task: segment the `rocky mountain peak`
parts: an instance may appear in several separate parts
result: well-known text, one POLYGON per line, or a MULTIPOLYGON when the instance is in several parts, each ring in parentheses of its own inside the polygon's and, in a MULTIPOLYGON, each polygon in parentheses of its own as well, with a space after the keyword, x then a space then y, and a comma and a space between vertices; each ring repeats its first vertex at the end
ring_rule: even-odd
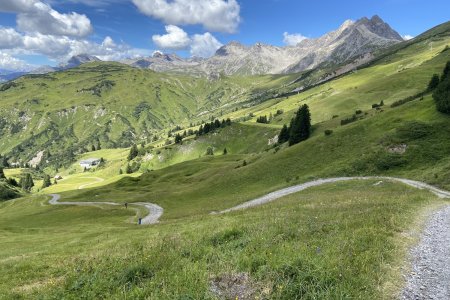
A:
POLYGON ((246 47, 240 43, 236 41, 233 41, 221 47, 217 50, 215 55, 220 56, 225 56, 234 54, 238 54, 246 50, 246 47))
POLYGON ((364 26, 365 27, 371 32, 379 36, 380 37, 391 40, 403 41, 403 38, 385 22, 377 15, 375 15, 370 19, 369 19, 365 17, 358 20, 355 24, 356 27, 364 26))

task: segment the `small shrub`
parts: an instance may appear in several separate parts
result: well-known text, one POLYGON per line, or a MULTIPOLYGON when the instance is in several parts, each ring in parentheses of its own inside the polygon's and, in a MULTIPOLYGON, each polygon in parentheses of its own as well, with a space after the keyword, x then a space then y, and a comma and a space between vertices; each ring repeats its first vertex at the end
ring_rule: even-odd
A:
POLYGON ((341 126, 357 121, 358 119, 357 115, 351 115, 353 116, 345 119, 342 119, 341 121, 341 126))
POLYGON ((332 134, 333 132, 333 130, 328 129, 324 131, 325 136, 328 136, 332 134))

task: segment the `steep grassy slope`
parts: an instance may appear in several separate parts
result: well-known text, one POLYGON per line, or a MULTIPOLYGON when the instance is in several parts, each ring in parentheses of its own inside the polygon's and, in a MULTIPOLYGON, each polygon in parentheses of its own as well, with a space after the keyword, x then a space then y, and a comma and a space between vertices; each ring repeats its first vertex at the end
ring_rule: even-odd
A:
MULTIPOLYGON (((376 102, 374 97, 385 101, 385 108, 378 110, 371 110, 361 116, 365 119, 346 126, 340 126, 338 118, 316 124, 312 139, 296 146, 281 150, 277 148, 267 152, 203 158, 146 174, 139 178, 123 180, 114 185, 94 191, 102 199, 145 201, 155 202, 167 209, 164 218, 176 218, 193 214, 201 214, 231 206, 293 183, 306 181, 311 178, 338 175, 394 174, 423 180, 446 187, 450 185, 448 170, 449 164, 449 116, 437 113, 430 95, 395 108, 387 106, 392 102, 423 90, 433 73, 439 73, 450 58, 450 51, 442 51, 449 38, 440 39, 440 45, 437 41, 433 50, 422 42, 415 43, 358 72, 319 86, 297 96, 309 98, 308 94, 319 94, 328 89, 338 89, 349 85, 353 87, 341 95, 326 94, 319 99, 305 101, 311 106, 312 116, 319 115, 329 109, 331 115, 342 113, 343 109, 354 112, 356 108, 369 109, 369 103, 376 102), (398 64, 412 64, 409 70, 397 71, 398 64), (332 136, 323 136, 323 129, 334 129, 332 136), (383 94, 398 95, 390 99, 381 98, 383 94)), ((89 193, 72 192, 64 196, 74 199, 89 201, 89 193)), ((292 97, 279 103, 281 107, 298 106, 302 102, 292 97)), ((287 113, 280 116, 285 120, 287 113)))
POLYGON ((222 114, 233 109, 239 103, 256 101, 262 95, 292 79, 292 76, 271 76, 223 78, 216 80, 187 77, 156 73, 149 70, 141 70, 114 63, 90 63, 71 70, 43 75, 30 75, 2 85, 0 89, 0 152, 12 157, 9 161, 28 161, 40 151, 46 150, 43 160, 59 161, 63 163, 70 163, 74 154, 81 153, 99 144, 104 148, 126 147, 133 143, 142 141, 149 142, 156 139, 165 138, 168 130, 178 126, 187 127, 203 120, 208 121, 213 116, 218 117, 222 114))
POLYGON ((287 97, 270 100, 256 106, 228 115, 233 118, 243 114, 254 114, 253 122, 259 115, 275 115, 277 110, 282 110, 288 115, 275 118, 274 124, 288 123, 292 114, 298 107, 300 103, 305 103, 310 106, 314 123, 326 121, 337 115, 341 117, 348 116, 358 109, 367 110, 374 104, 382 101, 387 105, 422 91, 426 88, 432 74, 441 72, 443 64, 450 59, 450 50, 444 51, 450 44, 450 23, 439 26, 429 33, 423 35, 414 40, 393 47, 394 49, 383 55, 368 67, 356 70, 350 74, 339 79, 330 81, 317 87, 298 94, 287 97))
POLYGON ((417 100, 396 108, 392 108, 368 118, 349 125, 336 127, 330 137, 319 133, 307 141, 285 149, 276 149, 258 154, 205 157, 144 174, 140 178, 124 179, 113 185, 81 193, 72 191, 62 196, 72 200, 90 201, 92 193, 98 195, 97 199, 120 201, 148 201, 157 203, 166 209, 163 219, 177 218, 193 214, 201 214, 223 209, 285 186, 306 181, 312 178, 343 175, 371 175, 375 174, 396 175, 422 180, 448 188, 450 187, 449 161, 450 149, 450 117, 436 112, 432 98, 428 95, 423 101, 417 100), (402 154, 396 152, 399 145, 406 145, 406 151, 402 154), (242 166, 245 159, 248 165, 242 166))

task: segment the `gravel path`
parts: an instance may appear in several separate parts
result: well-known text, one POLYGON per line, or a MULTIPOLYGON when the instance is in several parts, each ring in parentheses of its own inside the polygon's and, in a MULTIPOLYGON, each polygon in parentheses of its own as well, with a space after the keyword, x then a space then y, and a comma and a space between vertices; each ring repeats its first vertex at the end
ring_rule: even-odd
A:
MULTIPOLYGON (((145 208, 150 213, 141 219, 141 225, 148 225, 155 224, 159 222, 159 218, 163 215, 163 208, 155 204, 149 203, 130 203, 129 206, 141 206, 145 208)), ((109 202, 60 202, 61 196, 58 194, 49 194, 53 198, 48 202, 52 205, 64 205, 87 206, 93 206, 100 207, 103 205, 121 206, 125 205, 121 203, 109 202)))
POLYGON ((357 180, 385 180, 401 182, 407 185, 420 189, 424 189, 428 190, 436 195, 441 198, 450 198, 450 192, 443 190, 439 189, 435 187, 422 182, 407 179, 391 177, 373 176, 371 177, 338 177, 334 178, 320 179, 289 187, 273 192, 261 197, 241 204, 225 210, 218 212, 221 214, 233 211, 240 210, 268 203, 288 195, 302 191, 311 187, 319 186, 324 184, 344 181, 357 180))
POLYGON ((419 244, 411 250, 412 264, 412 270, 406 277, 407 284, 401 296, 401 299, 408 300, 425 299, 446 300, 450 299, 450 204, 443 209, 441 209, 432 214, 426 225, 419 244))
MULTIPOLYGON (((450 300, 450 205, 446 205, 444 209, 439 210, 432 215, 428 221, 419 243, 416 247, 411 250, 412 270, 410 274, 406 275, 406 285, 401 295, 401 300, 417 300, 421 299, 450 300)), ((316 180, 279 190, 258 198, 219 212, 221 214, 233 211, 240 210, 268 203, 288 195, 313 187, 331 183, 354 180, 383 180, 400 182, 415 188, 428 190, 441 198, 450 198, 450 192, 435 187, 422 182, 401 178, 377 176, 370 177, 341 177, 316 180)), ((130 203, 130 205, 141 206, 145 207, 150 213, 142 219, 142 224, 156 224, 163 213, 163 208, 157 205, 150 203, 130 203)), ((68 205, 91 206, 112 205, 117 206, 122 204, 111 202, 59 202, 61 197, 57 194, 52 194, 52 199, 48 202, 53 205, 68 205)))

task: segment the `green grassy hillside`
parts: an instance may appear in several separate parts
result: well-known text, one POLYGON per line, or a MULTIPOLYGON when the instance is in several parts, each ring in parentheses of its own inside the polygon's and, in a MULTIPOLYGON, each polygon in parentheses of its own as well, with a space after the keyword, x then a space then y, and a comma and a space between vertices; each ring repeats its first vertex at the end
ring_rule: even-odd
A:
POLYGON ((73 160, 73 155, 85 152, 100 144, 102 148, 113 148, 126 147, 136 142, 148 142, 167 138, 167 131, 178 126, 189 127, 231 111, 243 103, 252 102, 287 82, 292 80, 293 76, 226 77, 216 80, 212 80, 156 73, 149 70, 142 70, 115 63, 89 63, 73 69, 44 75, 29 75, 0 86, 0 153, 7 154, 11 162, 21 161, 26 162, 45 149, 44 159, 69 165, 73 160))
MULTIPOLYGON (((76 102, 88 107, 91 101, 98 100, 96 110, 107 100, 108 108, 95 119, 89 108, 61 116, 56 131, 33 137, 38 141, 29 148, 46 147, 45 139, 52 137, 49 157, 59 158, 58 143, 68 143, 71 154, 67 167, 58 169, 64 179, 41 193, 60 192, 64 201, 152 202, 165 208, 160 224, 149 226, 135 226, 136 212, 123 206, 77 207, 48 205, 48 196, 40 194, 0 203, 0 298, 86 299, 197 299, 238 298, 230 287, 238 285, 252 299, 391 299, 398 295, 403 283, 402 270, 406 269, 405 259, 417 231, 430 211, 450 202, 428 192, 385 180, 352 181, 315 187, 262 206, 221 215, 211 214, 276 190, 317 178, 360 175, 395 176, 419 180, 450 190, 450 116, 437 111, 430 92, 391 108, 394 102, 424 91, 432 74, 441 72, 450 57, 448 23, 409 42, 397 45, 363 68, 295 95, 261 101, 254 96, 289 90, 295 77, 226 78, 216 82, 136 70, 116 64, 89 64, 76 69, 45 76, 57 76, 45 102, 51 111, 53 102, 67 87, 67 95, 55 111, 76 102), (128 148, 106 149, 109 142, 135 139, 137 131, 116 135, 127 126, 135 128, 140 121, 158 120, 153 130, 160 140, 140 146, 141 154, 131 163, 140 163, 140 170, 133 177, 118 174, 127 164, 128 148), (210 114, 201 114, 212 104, 210 112, 223 110, 223 118, 231 117, 236 121, 231 125, 199 137, 189 136, 182 143, 163 146, 168 130, 204 118, 209 120, 210 114), (293 146, 271 144, 282 124, 288 123, 294 110, 304 103, 309 105, 313 119, 313 131, 310 139, 293 146), (93 157, 104 157, 105 166, 83 173, 76 161, 93 157), (147 93, 156 114, 150 118, 134 95, 147 93), (283 110, 268 124, 255 124, 254 117, 283 110), (219 89, 227 87, 216 104, 209 96, 216 84, 219 89), (153 82, 160 82, 160 103, 150 95, 156 88, 145 89, 153 82), (79 147, 98 146, 97 135, 103 149, 79 154, 79 147), (355 114, 356 110, 361 110, 350 124, 341 125, 341 120, 355 114), (371 105, 382 100, 385 106, 371 109, 371 105), (58 139, 59 129, 73 126, 58 139), (172 101, 168 95, 173 92, 182 97, 172 101), (101 83, 92 90, 83 86, 101 83), (139 117, 134 119, 133 113, 138 106, 139 117), (215 155, 205 155, 210 146, 215 155), (102 136, 95 134, 109 128, 102 136), (109 127, 100 122, 111 122, 109 127), (326 136, 324 130, 333 130, 326 136)), ((24 105, 15 96, 28 97, 29 83, 40 78, 20 78, 25 87, 13 86, 5 90, 4 106, 24 105)), ((8 135, 21 143, 21 134, 33 127, 26 127, 25 131, 8 135)), ((7 170, 7 176, 19 176, 12 170, 7 170)), ((22 114, 22 120, 35 120, 22 114)), ((18 153, 14 145, 10 153, 18 153)))
MULTIPOLYGON (((315 188, 283 198, 271 204, 245 211, 219 216, 192 217, 148 227, 138 227, 126 223, 133 213, 123 208, 54 207, 46 204, 47 197, 41 196, 0 204, 2 215, 0 222, 0 278, 0 295, 4 298, 95 298, 216 299, 217 295, 212 292, 212 287, 217 286, 225 291, 227 286, 237 282, 254 298, 289 299, 299 295, 307 299, 328 298, 359 298, 370 299, 391 298, 401 286, 402 278, 397 271, 403 262, 407 247, 413 241, 409 233, 419 212, 443 203, 427 192, 388 182, 375 185, 376 181, 364 181, 333 184, 315 188)), ((236 299, 235 295, 230 293, 229 298, 236 299)))

